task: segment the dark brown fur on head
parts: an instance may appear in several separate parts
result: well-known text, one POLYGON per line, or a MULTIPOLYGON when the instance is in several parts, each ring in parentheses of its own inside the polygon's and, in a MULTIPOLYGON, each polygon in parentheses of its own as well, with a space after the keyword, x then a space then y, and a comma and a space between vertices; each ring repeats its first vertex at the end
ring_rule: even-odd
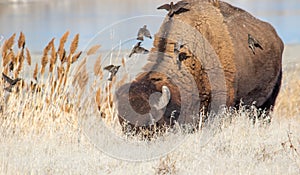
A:
MULTIPOLYGON (((131 118, 135 118, 136 121, 142 122, 142 126, 143 125, 148 126, 147 123, 143 123, 144 120, 142 115, 145 115, 147 118, 150 111, 152 115, 157 115, 154 117, 161 117, 157 122, 158 125, 172 125, 177 118, 172 119, 170 118, 172 111, 176 110, 180 112, 180 95, 178 87, 165 75, 161 73, 155 72, 147 72, 140 74, 136 80, 129 84, 124 85, 120 88, 118 90, 116 94, 118 103, 118 111, 120 122, 122 123, 126 121, 130 124, 134 126, 135 124, 127 119, 128 114, 131 118), (167 106, 165 107, 165 111, 156 111, 152 109, 152 111, 149 103, 149 99, 152 94, 156 92, 162 93, 162 86, 167 86, 172 94, 169 102, 167 106), (129 112, 131 108, 133 111, 129 112)), ((141 123, 137 124, 140 126, 141 123)))

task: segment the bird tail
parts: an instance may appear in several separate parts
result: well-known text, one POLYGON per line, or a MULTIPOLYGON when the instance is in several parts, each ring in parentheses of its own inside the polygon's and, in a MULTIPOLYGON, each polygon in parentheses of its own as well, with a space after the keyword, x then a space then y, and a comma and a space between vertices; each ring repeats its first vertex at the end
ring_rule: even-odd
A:
POLYGON ((132 56, 133 52, 132 51, 129 55, 129 58, 132 56))

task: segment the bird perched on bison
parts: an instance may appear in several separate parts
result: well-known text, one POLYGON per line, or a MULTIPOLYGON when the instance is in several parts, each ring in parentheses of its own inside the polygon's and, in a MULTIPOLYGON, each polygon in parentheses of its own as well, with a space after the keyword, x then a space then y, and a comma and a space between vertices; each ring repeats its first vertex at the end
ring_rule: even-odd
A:
POLYGON ((175 4, 172 2, 169 3, 171 4, 165 4, 161 6, 160 6, 156 9, 164 9, 168 11, 168 14, 166 14, 170 17, 173 17, 174 14, 178 12, 179 12, 179 10, 186 6, 187 4, 188 6, 188 3, 184 1, 179 1, 175 4))
POLYGON ((248 35, 248 44, 250 49, 252 50, 253 54, 255 54, 255 48, 257 47, 261 49, 262 51, 263 49, 260 42, 252 36, 249 34, 248 35))

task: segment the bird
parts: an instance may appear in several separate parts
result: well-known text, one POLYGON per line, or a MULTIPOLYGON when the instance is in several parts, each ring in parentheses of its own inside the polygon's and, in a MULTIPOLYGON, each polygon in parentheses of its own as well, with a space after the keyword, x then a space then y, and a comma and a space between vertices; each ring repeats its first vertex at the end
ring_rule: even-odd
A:
POLYGON ((104 66, 104 70, 106 70, 110 72, 110 77, 107 79, 110 81, 112 81, 113 77, 115 76, 118 71, 120 67, 120 65, 117 66, 113 65, 109 65, 105 67, 104 66))
POLYGON ((142 42, 144 40, 144 36, 149 38, 152 39, 150 32, 147 28, 147 25, 144 25, 143 27, 139 29, 137 36, 137 40, 141 40, 142 42))
POLYGON ((174 43, 174 53, 176 57, 176 62, 178 65, 180 70, 181 68, 181 62, 185 60, 191 56, 186 55, 188 54, 184 52, 181 52, 180 49, 184 47, 186 44, 181 44, 181 42, 177 43, 174 43))
POLYGON ((255 47, 259 47, 262 51, 263 49, 259 41, 249 34, 248 35, 248 45, 251 50, 252 50, 253 54, 255 54, 255 47))
POLYGON ((179 53, 178 58, 179 61, 181 62, 191 57, 192 56, 186 55, 188 54, 184 52, 180 52, 182 53, 179 53))
POLYGON ((131 51, 130 55, 129 53, 129 59, 133 54, 137 53, 141 53, 146 54, 150 52, 146 49, 142 47, 141 46, 141 42, 138 42, 133 48, 131 51))
POLYGON ((18 81, 23 80, 20 78, 12 79, 3 73, 2 74, 2 75, 5 81, 9 83, 10 85, 9 86, 4 88, 6 91, 11 92, 12 92, 12 88, 16 85, 18 81))
POLYGON ((164 9, 168 11, 169 11, 168 14, 169 17, 171 17, 182 8, 188 4, 187 2, 183 1, 179 1, 175 4, 172 2, 169 3, 171 4, 165 4, 161 6, 160 6, 156 9, 164 9))

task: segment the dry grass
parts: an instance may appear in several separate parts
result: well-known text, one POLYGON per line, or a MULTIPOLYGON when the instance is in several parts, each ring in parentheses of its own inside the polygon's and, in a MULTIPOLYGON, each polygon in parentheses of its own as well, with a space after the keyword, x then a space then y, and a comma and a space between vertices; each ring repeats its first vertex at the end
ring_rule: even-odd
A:
MULTIPOLYGON (((271 123, 267 125, 259 120, 254 124, 248 118, 254 114, 256 109, 248 111, 242 108, 238 111, 229 110, 220 115, 223 121, 206 135, 202 130, 188 135, 183 143, 177 147, 175 151, 169 153, 159 159, 139 162, 124 161, 110 157, 98 150, 82 131, 78 121, 90 107, 82 101, 89 77, 86 66, 90 56, 97 53, 99 45, 91 47, 87 52, 76 51, 79 40, 79 35, 75 35, 68 52, 64 47, 70 32, 66 32, 61 39, 57 50, 52 39, 44 50, 41 61, 36 64, 32 64, 32 57, 25 43, 25 36, 20 34, 18 42, 18 48, 13 48, 15 34, 5 42, 2 48, 2 64, 1 71, 12 77, 23 77, 23 82, 15 87, 12 93, 5 92, 3 81, 1 81, 0 92, 3 96, 0 100, 0 170, 1 174, 101 174, 222 174, 300 174, 300 130, 299 123, 300 85, 299 68, 284 71, 283 86, 277 100, 274 112, 271 114, 273 118, 271 123), (35 82, 30 81, 31 77, 25 77, 24 70, 29 70, 35 82), (12 61, 15 68, 9 68, 12 61), (49 70, 44 69, 49 62, 49 70), (77 60, 78 65, 73 64, 77 60), (23 63, 26 58, 27 64, 23 63), (58 57, 61 61, 57 62, 58 57)), ((125 82, 128 77, 124 75, 119 81, 115 79, 103 88, 95 87, 95 100, 99 109, 108 126, 114 127, 117 123, 111 91, 125 82)), ((94 74, 100 79, 104 78, 101 66, 101 55, 97 55, 97 65, 93 66, 94 74)), ((135 152, 135 150, 126 150, 119 144, 121 152, 135 152)), ((125 66, 124 58, 121 65, 125 66)))

